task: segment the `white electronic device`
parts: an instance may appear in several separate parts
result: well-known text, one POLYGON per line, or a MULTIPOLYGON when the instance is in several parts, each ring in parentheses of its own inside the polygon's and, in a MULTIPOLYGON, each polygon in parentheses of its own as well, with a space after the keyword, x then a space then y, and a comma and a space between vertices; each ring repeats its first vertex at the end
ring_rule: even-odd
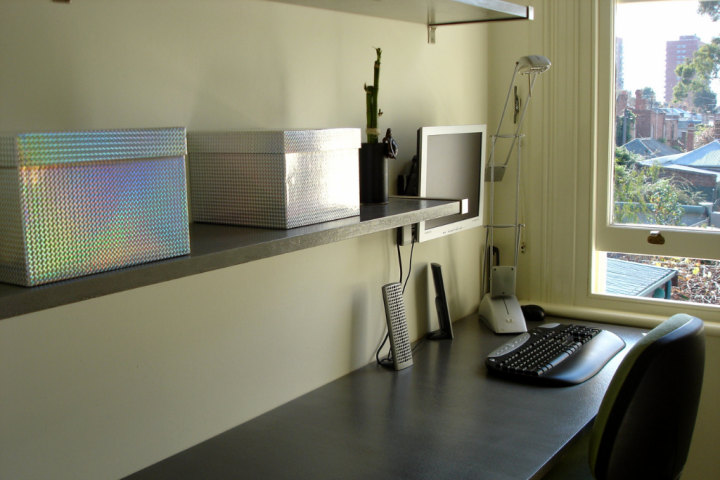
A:
POLYGON ((527 328, 522 310, 518 301, 514 295, 494 298, 488 293, 483 298, 480 304, 479 315, 484 324, 495 333, 505 334, 506 333, 519 333, 526 332, 527 328))
POLYGON ((515 294, 515 286, 516 270, 514 266, 495 266, 491 268, 490 285, 490 291, 484 295, 480 305, 479 314, 483 322, 495 333, 519 333, 527 331, 524 316, 515 294))

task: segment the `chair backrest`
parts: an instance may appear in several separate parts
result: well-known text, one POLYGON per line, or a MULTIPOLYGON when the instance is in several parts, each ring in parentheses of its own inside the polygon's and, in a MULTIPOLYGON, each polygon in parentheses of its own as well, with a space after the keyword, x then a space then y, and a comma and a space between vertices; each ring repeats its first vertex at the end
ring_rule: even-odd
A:
POLYGON ((685 464, 696 418, 703 377, 705 358, 705 340, 702 320, 685 314, 678 314, 671 317, 652 330, 633 346, 621 363, 609 386, 592 429, 590 441, 590 467, 596 479, 677 479, 685 464))

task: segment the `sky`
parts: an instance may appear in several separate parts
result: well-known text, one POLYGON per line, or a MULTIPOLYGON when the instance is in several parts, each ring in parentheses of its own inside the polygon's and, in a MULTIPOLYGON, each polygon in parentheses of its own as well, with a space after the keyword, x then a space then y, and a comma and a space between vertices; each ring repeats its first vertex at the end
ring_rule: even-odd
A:
MULTIPOLYGON (((665 61, 665 46, 667 41, 676 40, 683 35, 696 35, 707 44, 713 36, 720 36, 720 22, 713 23, 709 16, 696 14, 697 0, 690 1, 661 1, 657 2, 619 3, 615 21, 616 37, 623 38, 624 58, 624 89, 632 92, 650 86, 655 92, 659 100, 664 99, 665 61)), ((720 81, 713 84, 714 91, 720 95, 720 81)))

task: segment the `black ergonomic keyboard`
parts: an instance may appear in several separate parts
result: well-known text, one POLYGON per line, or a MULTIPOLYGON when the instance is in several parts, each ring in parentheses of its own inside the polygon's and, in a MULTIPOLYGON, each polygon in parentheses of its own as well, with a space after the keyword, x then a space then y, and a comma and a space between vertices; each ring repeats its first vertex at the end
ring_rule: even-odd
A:
POLYGON ((486 360, 486 364, 490 372, 516 380, 521 380, 561 386, 579 384, 590 378, 603 368, 608 361, 624 348, 625 342, 612 332, 582 325, 570 324, 548 323, 534 328, 515 337, 489 354, 486 360))

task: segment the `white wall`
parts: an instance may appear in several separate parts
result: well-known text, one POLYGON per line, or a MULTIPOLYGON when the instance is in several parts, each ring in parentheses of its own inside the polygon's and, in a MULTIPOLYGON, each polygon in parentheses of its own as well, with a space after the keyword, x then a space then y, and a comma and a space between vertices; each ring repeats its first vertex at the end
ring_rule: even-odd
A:
MULTIPOLYGON (((383 334, 384 317, 379 287, 399 277, 392 232, 385 232, 0 321, 0 479, 95 479, 120 477, 186 448, 369 362, 383 334)), ((73 0, 69 6, 45 0, 0 0, 0 132, 187 125, 190 130, 364 126, 364 82, 372 82, 373 46, 383 47, 380 100, 382 128, 392 127, 405 162, 415 153, 415 130, 422 125, 485 123, 487 107, 487 25, 439 29, 437 45, 427 45, 425 26, 248 0, 73 0)), ((474 312, 478 304, 481 232, 477 230, 416 246, 413 275, 406 297, 412 337, 416 338, 426 329, 425 278, 422 266, 433 260, 444 265, 452 315, 459 317, 474 312)), ((406 273, 409 252, 404 250, 406 273)))

